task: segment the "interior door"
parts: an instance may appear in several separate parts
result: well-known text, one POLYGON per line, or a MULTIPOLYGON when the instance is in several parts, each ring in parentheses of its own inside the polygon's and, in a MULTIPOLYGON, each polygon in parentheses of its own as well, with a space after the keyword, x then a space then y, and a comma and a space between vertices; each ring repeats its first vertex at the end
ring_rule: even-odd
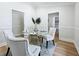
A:
POLYGON ((24 14, 25 13, 21 12, 15 10, 12 10, 12 30, 15 36, 23 35, 22 34, 22 33, 24 29, 24 14))

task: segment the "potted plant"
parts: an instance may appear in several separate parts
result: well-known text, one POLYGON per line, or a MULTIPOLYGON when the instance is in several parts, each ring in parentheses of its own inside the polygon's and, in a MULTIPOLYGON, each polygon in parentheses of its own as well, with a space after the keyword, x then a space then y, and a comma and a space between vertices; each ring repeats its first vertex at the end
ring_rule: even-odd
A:
POLYGON ((41 20, 40 18, 37 18, 35 21, 34 18, 32 18, 32 22, 35 24, 34 31, 37 32, 38 31, 37 26, 37 24, 40 24, 41 20))

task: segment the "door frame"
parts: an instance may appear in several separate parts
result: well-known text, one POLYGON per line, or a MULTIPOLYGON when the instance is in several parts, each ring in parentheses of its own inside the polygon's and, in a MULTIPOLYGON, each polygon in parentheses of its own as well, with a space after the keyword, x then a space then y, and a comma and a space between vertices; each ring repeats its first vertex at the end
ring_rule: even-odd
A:
MULTIPOLYGON (((60 37, 60 12, 58 11, 50 11, 52 12, 48 12, 48 17, 49 15, 50 14, 55 13, 59 13, 59 39, 60 37)), ((48 20, 48 32, 49 30, 49 18, 48 20)))

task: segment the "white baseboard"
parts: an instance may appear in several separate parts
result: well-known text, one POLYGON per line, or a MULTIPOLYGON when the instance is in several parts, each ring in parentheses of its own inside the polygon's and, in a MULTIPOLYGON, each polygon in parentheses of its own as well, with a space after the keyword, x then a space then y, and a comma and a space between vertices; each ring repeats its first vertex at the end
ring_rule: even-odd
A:
POLYGON ((64 41, 69 42, 73 42, 73 39, 67 38, 62 38, 64 37, 58 39, 64 41))
POLYGON ((76 42, 75 41, 75 40, 67 38, 60 38, 60 40, 68 42, 70 42, 74 43, 76 49, 79 55, 79 48, 76 42))
POLYGON ((79 48, 76 42, 75 41, 74 39, 74 44, 77 50, 77 51, 79 55, 79 48))

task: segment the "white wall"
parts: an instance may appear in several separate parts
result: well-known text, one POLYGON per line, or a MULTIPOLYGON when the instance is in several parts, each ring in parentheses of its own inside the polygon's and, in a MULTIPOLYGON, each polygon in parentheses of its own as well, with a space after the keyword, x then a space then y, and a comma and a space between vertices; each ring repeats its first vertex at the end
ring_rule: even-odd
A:
POLYGON ((48 13, 59 12, 59 34, 60 40, 71 41, 69 42, 73 41, 74 28, 73 30, 74 26, 74 6, 73 5, 69 5, 67 6, 61 6, 57 7, 57 6, 54 7, 50 6, 46 6, 38 7, 37 10, 37 17, 41 17, 42 22, 41 23, 39 26, 39 27, 44 29, 44 30, 48 30, 48 13), (44 27, 45 27, 46 28, 44 28, 44 27))
POLYGON ((65 42, 66 41, 73 41, 70 39, 73 39, 74 35, 73 37, 74 31, 73 32, 74 28, 73 30, 74 24, 74 6, 70 5, 66 6, 58 6, 60 7, 56 6, 55 7, 51 6, 43 6, 35 8, 30 5, 27 5, 19 3, 13 3, 9 2, 11 3, 5 3, 7 2, 3 3, 1 1, 0 6, 0 31, 1 29, 6 30, 12 30, 12 9, 19 11, 25 12, 24 13, 24 30, 25 30, 30 27, 33 27, 34 26, 32 20, 31 21, 32 17, 37 18, 37 17, 41 17, 41 22, 38 26, 38 27, 40 30, 44 30, 48 31, 48 13, 59 12, 59 21, 60 19, 59 24, 59 29, 60 27, 59 34, 61 36, 59 36, 61 40, 64 40, 63 38, 65 38, 65 42))
POLYGON ((19 11, 20 11, 24 12, 25 16, 24 14, 24 26, 25 28, 29 26, 30 26, 31 22, 32 15, 33 17, 35 13, 34 14, 34 10, 32 6, 23 4, 21 3, 13 3, 9 2, 11 3, 7 2, 9 3, 5 2, 0 2, 0 30, 12 30, 12 9, 19 11))
POLYGON ((78 52, 79 54, 79 3, 76 3, 75 8, 75 41, 74 42, 78 52))

